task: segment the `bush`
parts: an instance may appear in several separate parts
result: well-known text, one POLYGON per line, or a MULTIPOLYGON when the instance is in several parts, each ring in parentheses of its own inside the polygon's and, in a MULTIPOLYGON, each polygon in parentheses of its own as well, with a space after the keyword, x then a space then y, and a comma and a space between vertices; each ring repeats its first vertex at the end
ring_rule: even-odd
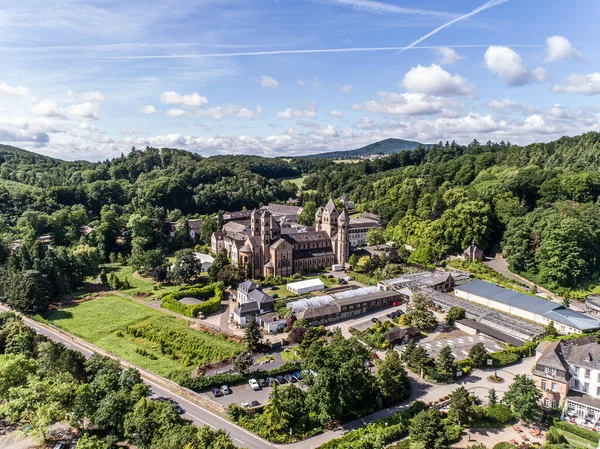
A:
POLYGON ((591 442, 597 445, 600 436, 597 432, 587 429, 556 419, 553 426, 559 429, 573 434, 591 442))
POLYGON ((552 426, 549 430, 546 435, 546 442, 552 444, 561 444, 566 442, 566 440, 563 435, 562 436, 556 427, 552 426))
POLYGON ((462 431, 462 427, 459 425, 447 425, 444 430, 446 437, 446 438, 449 442, 453 442, 458 440, 460 437, 462 431))
POLYGON ((501 442, 492 447, 494 448, 492 449, 515 449, 518 447, 508 442, 501 442))
POLYGON ((463 376, 467 375, 472 371, 473 367, 473 363, 470 359, 466 358, 468 359, 464 359, 457 362, 457 370, 462 371, 463 371, 463 376))
POLYGON ((505 424, 515 419, 509 406, 501 403, 491 405, 485 409, 485 414, 488 419, 493 422, 500 424, 505 424))
POLYGON ((501 351, 489 354, 489 358, 493 360, 493 366, 497 368, 500 367, 504 367, 516 363, 521 357, 517 354, 511 351, 505 350, 506 351, 501 351))
POLYGON ((217 311, 220 309, 224 294, 223 284, 219 282, 202 287, 193 286, 189 287, 184 287, 162 296, 161 307, 183 315, 189 317, 196 317, 200 314, 208 315, 217 311), (179 300, 186 297, 191 297, 199 299, 207 299, 203 302, 193 306, 180 303, 179 300))

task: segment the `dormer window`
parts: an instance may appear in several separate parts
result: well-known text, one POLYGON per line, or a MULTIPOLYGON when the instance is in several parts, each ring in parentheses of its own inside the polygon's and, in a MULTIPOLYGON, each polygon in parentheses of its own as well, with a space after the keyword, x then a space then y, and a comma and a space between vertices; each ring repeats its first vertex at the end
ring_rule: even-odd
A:
POLYGON ((587 362, 590 362, 591 360, 591 356, 592 355, 588 354, 586 355, 584 360, 587 362))

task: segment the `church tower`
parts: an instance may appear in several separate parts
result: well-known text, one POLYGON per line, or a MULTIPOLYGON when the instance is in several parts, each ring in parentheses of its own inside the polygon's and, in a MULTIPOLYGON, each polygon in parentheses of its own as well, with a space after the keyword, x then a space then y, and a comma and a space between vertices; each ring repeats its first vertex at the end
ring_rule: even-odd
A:
POLYGON ((260 214, 258 210, 254 209, 251 214, 250 218, 251 224, 251 236, 258 237, 260 237, 261 233, 260 226, 260 214))
POLYGON ((343 265, 348 262, 350 253, 349 234, 349 230, 350 218, 345 207, 344 209, 337 219, 338 234, 337 243, 338 248, 336 252, 338 260, 338 263, 343 265))
POLYGON ((271 233, 270 225, 271 223, 271 213, 267 210, 265 210, 260 217, 260 234, 263 259, 262 263, 265 264, 269 261, 270 257, 271 233))
POLYGON ((322 228, 323 208, 321 207, 319 207, 315 215, 315 225, 316 231, 320 231, 324 230, 322 228))
POLYGON ((339 212, 336 207, 332 199, 330 198, 326 205, 325 209, 322 215, 322 230, 327 232, 330 238, 334 237, 337 233, 338 229, 337 230, 338 224, 339 212))

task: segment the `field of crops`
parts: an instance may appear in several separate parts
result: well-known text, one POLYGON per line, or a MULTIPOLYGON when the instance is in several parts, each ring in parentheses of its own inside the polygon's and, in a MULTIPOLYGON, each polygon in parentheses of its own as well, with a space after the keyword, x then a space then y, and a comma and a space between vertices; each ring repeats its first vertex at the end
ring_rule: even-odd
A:
POLYGON ((173 377, 182 372, 189 372, 193 366, 219 361, 233 356, 243 350, 243 345, 225 339, 220 335, 215 335, 202 331, 190 329, 186 321, 169 316, 159 311, 118 296, 108 295, 69 307, 48 312, 42 319, 113 354, 121 357, 143 368, 164 376, 173 377))

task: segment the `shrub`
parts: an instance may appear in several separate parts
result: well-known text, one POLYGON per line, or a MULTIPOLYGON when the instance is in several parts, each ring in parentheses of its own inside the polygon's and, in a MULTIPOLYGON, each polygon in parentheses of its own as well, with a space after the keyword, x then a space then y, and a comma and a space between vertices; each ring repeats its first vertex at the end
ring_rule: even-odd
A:
POLYGON ((460 437, 462 431, 462 427, 459 425, 447 425, 444 430, 446 437, 446 439, 450 442, 457 441, 460 437))
POLYGON ((466 358, 468 359, 464 359, 457 362, 457 370, 463 371, 463 375, 465 376, 469 374, 472 371, 473 367, 473 363, 470 359, 466 358))
POLYGON ((493 367, 504 367, 516 363, 521 357, 517 354, 511 351, 506 350, 504 351, 500 351, 490 354, 489 358, 493 360, 493 367))
POLYGON ((501 442, 492 447, 494 448, 492 449, 515 449, 518 447, 508 442, 501 442))
POLYGON ((566 442, 566 440, 563 435, 562 436, 556 427, 552 426, 549 430, 546 435, 546 442, 552 444, 561 444, 565 442, 566 442))
POLYGON ((495 422, 499 424, 505 424, 509 422, 514 419, 512 412, 509 406, 501 403, 491 405, 485 409, 485 414, 489 420, 495 422))
POLYGON ((587 429, 556 419, 553 426, 559 429, 573 434, 591 442, 597 445, 600 436, 597 432, 587 429))
POLYGON ((188 317, 196 317, 200 314, 208 315, 219 310, 223 299, 224 291, 222 283, 216 282, 203 287, 192 286, 190 287, 184 287, 162 296, 161 307, 170 310, 188 317), (191 297, 199 299, 207 299, 203 302, 193 306, 180 303, 179 300, 186 297, 191 297))

